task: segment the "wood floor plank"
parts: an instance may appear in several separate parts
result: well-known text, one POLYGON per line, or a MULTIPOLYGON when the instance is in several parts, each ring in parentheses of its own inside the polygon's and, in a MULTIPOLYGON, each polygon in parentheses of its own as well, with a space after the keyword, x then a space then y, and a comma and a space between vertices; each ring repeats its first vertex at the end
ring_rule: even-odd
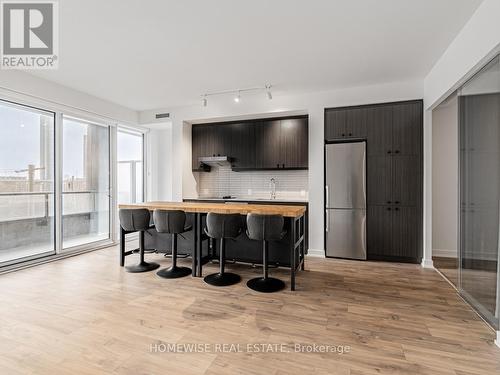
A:
MULTIPOLYGON (((228 269, 243 276, 242 283, 219 289, 205 284, 202 279, 189 277, 173 280, 158 278, 155 273, 131 274, 118 266, 118 249, 114 247, 0 276, 0 374, 118 374, 122 375, 153 374, 260 374, 413 375, 489 375, 500 373, 500 350, 493 345, 494 334, 434 270, 422 269, 419 265, 307 258, 305 271, 298 274, 296 292, 286 290, 273 294, 261 294, 246 288, 246 281, 260 274, 260 269, 242 265, 227 265, 228 269), (280 350, 254 350, 260 345, 276 344, 280 350), (314 345, 335 348, 335 352, 313 351, 314 345), (192 352, 196 344, 204 349, 192 352)), ((285 269, 271 269, 271 275, 287 281, 290 273, 285 269)), ((170 260, 155 254, 146 257, 168 267, 170 260)), ((216 271, 217 265, 209 264, 204 267, 205 274, 216 271)), ((126 263, 137 262, 137 256, 129 256, 126 263)), ((190 259, 184 259, 179 262, 190 267, 190 259)))

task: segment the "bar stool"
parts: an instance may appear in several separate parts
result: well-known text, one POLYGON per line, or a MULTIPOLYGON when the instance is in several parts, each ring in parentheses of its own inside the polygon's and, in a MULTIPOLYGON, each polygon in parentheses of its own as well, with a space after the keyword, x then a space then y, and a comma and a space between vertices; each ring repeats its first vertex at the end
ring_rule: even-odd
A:
POLYGON ((219 257, 220 255, 219 265, 220 269, 218 273, 207 275, 204 279, 205 283, 215 286, 228 286, 238 283, 242 278, 238 275, 233 273, 225 272, 225 239, 233 239, 239 236, 243 230, 243 226, 242 217, 238 214, 226 214, 208 213, 206 220, 206 226, 205 233, 211 238, 220 240, 220 244, 219 257))
POLYGON ((120 225, 126 232, 135 232, 139 231, 139 246, 140 260, 139 264, 125 267, 127 272, 135 273, 151 271, 160 267, 159 263, 149 263, 144 261, 144 232, 150 228, 150 213, 148 209, 119 209, 119 215, 120 225))
POLYGON ((163 269, 157 272, 157 275, 164 278, 179 278, 191 274, 191 269, 187 267, 177 267, 177 236, 192 229, 191 225, 186 226, 186 215, 184 211, 176 210, 163 210, 157 209, 152 212, 156 230, 160 233, 170 233, 172 236, 172 263, 171 267, 163 269))
POLYGON ((268 241, 281 240, 284 236, 286 232, 283 231, 284 219, 282 215, 263 215, 251 213, 247 215, 247 234, 249 238, 253 240, 262 241, 263 247, 263 277, 253 278, 246 283, 248 287, 256 291, 267 293, 275 292, 285 288, 285 283, 279 279, 268 277, 268 241))

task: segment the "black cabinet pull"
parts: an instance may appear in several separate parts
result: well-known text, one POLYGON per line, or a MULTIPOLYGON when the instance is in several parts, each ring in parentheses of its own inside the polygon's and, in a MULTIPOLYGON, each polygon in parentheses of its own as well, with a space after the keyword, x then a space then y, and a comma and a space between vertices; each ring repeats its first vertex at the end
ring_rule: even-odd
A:
POLYGON ((285 168, 285 164, 282 164, 282 168, 285 168))
POLYGON ((215 154, 213 154, 213 157, 215 157, 215 154))
POLYGON ((398 154, 399 154, 400 151, 399 150, 395 150, 395 153, 398 154))
POLYGON ((387 153, 390 154, 391 154, 391 150, 388 150, 387 153))
POLYGON ((391 211, 391 208, 389 207, 386 209, 389 211, 391 211))
POLYGON ((395 204, 400 204, 400 202, 399 201, 395 201, 395 204))
POLYGON ((399 211, 399 208, 397 207, 396 206, 395 211, 399 211))
POLYGON ((349 136, 352 136, 352 133, 349 133, 349 136))
POLYGON ((277 164, 277 168, 279 168, 279 164, 277 164))
POLYGON ((345 133, 342 133, 342 137, 345 137, 345 133))
POLYGON ((387 204, 391 204, 391 201, 387 201, 387 204))

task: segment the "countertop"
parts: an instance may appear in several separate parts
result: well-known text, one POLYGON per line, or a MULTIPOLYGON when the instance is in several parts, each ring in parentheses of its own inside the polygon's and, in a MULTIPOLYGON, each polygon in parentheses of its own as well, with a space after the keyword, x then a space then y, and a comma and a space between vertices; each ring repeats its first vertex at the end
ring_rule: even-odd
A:
POLYGON ((277 199, 250 197, 241 197, 225 199, 221 198, 213 198, 209 197, 207 198, 201 197, 196 198, 184 198, 184 201, 191 202, 189 201, 221 202, 258 202, 281 203, 303 203, 308 204, 308 198, 275 198, 277 199))
POLYGON ((206 213, 210 212, 231 214, 233 213, 245 215, 251 213, 270 215, 281 215, 287 217, 301 217, 306 211, 306 207, 298 205, 274 204, 250 204, 234 202, 230 204, 213 202, 208 203, 200 202, 180 202, 158 201, 148 202, 130 204, 120 204, 118 208, 145 208, 151 210, 158 209, 177 210, 181 210, 192 213, 206 213))

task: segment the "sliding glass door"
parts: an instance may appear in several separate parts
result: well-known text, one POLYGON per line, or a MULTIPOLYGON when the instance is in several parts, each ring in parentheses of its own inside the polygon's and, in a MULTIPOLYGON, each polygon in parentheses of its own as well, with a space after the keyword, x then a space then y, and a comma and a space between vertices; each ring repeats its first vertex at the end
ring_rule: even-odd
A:
POLYGON ((0 266, 20 261, 48 255, 55 253, 54 187, 54 142, 55 138, 54 119, 54 113, 44 111, 3 101, 0 101, 0 258, 0 266))
POLYGON ((63 117, 62 162, 62 249, 72 248, 103 240, 111 239, 110 224, 110 127, 73 118, 63 117))
POLYGON ((460 155, 460 270, 459 291, 481 314, 492 326, 498 329, 499 323, 499 265, 500 185, 500 58, 497 57, 463 86, 459 93, 460 155))

